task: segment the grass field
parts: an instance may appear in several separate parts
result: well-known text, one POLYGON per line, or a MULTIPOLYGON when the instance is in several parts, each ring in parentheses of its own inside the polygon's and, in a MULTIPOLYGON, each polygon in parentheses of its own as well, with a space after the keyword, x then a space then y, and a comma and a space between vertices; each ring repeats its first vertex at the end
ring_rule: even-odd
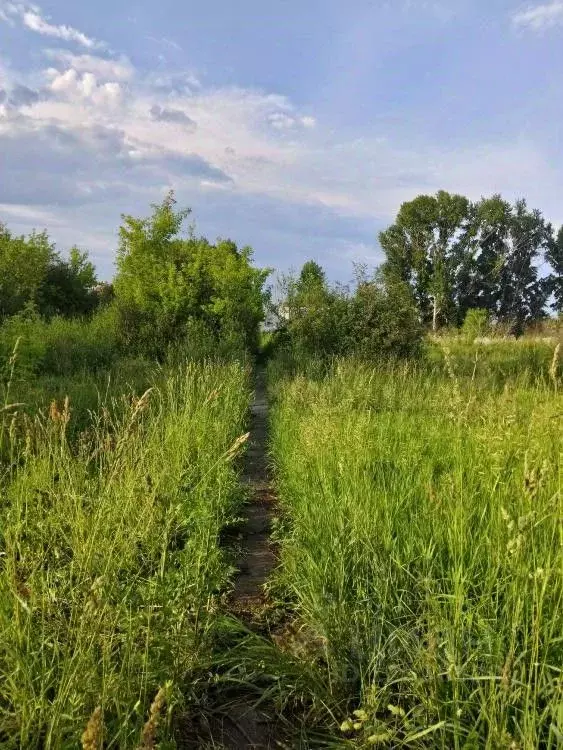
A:
POLYGON ((286 601, 308 642, 308 658, 322 675, 334 714, 331 746, 522 749, 561 747, 563 740, 563 516, 561 470, 563 396, 557 389, 557 374, 552 347, 543 372, 537 373, 536 355, 526 351, 521 367, 515 369, 513 351, 505 371, 496 352, 492 363, 471 368, 447 354, 440 362, 375 369, 351 361, 336 363, 326 376, 280 380, 274 391, 276 403, 272 417, 272 445, 282 512, 280 531, 281 561, 274 588, 286 601), (536 370, 525 369, 532 356, 536 370))
MULTIPOLYGON (((233 555, 220 536, 242 512, 243 495, 236 458, 243 448, 250 396, 249 367, 213 362, 154 366, 142 360, 117 359, 107 370, 35 374, 6 360, 0 405, 0 746, 8 748, 181 748, 182 721, 204 727, 228 713, 242 696, 277 719, 287 747, 398 747, 467 750, 554 750, 563 744, 563 517, 561 470, 563 398, 560 364, 552 342, 498 342, 475 345, 453 338, 429 343, 422 359, 407 363, 372 366, 353 360, 308 364, 301 375, 281 360, 270 362, 270 449, 279 516, 273 533, 280 554, 256 634, 231 616, 224 594, 231 587, 233 555)), ((218 747, 208 732, 200 747, 218 747)))
POLYGON ((127 389, 123 378, 107 382, 96 405, 92 403, 99 381, 86 379, 74 384, 80 406, 75 416, 73 398, 49 402, 50 396, 64 385, 57 381, 43 381, 43 407, 38 383, 6 385, 0 413, 1 472, 0 481, 0 745, 7 748, 73 748, 79 746, 81 734, 92 717, 82 741, 85 748, 156 747, 155 723, 160 721, 159 740, 170 736, 169 721, 173 706, 194 696, 193 674, 206 659, 216 599, 230 577, 229 563, 217 543, 221 529, 238 511, 241 492, 233 460, 240 447, 249 400, 248 372, 241 366, 208 363, 142 373, 153 386, 144 391, 127 389), (31 395, 39 411, 13 403, 31 395), (81 421, 80 430, 72 430, 75 417, 81 421))

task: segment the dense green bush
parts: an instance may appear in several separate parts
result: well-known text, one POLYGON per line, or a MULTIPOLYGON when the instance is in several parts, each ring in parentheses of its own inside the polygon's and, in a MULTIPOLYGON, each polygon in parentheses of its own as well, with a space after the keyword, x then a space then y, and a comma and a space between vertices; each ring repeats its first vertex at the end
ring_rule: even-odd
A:
POLYGON ((373 361, 415 356, 420 352, 423 333, 412 295, 407 285, 395 280, 387 281, 379 273, 370 278, 360 269, 353 292, 341 285, 331 286, 327 283, 324 273, 319 265, 309 260, 304 266, 298 279, 286 278, 284 299, 279 306, 279 326, 277 334, 277 355, 301 368, 309 366, 310 360, 329 360, 335 356, 347 355, 373 361))
POLYGON ((192 233, 183 238, 180 233, 188 211, 176 211, 171 193, 160 205, 156 205, 151 216, 142 220, 124 215, 117 260, 118 272, 114 286, 123 335, 128 347, 133 351, 161 359, 171 345, 200 344, 194 331, 199 330, 205 340, 221 341, 225 348, 256 350, 258 346, 259 326, 264 316, 264 284, 269 271, 252 267, 252 250, 248 247, 239 250, 233 241, 222 240, 213 245, 203 238, 197 238, 192 233))

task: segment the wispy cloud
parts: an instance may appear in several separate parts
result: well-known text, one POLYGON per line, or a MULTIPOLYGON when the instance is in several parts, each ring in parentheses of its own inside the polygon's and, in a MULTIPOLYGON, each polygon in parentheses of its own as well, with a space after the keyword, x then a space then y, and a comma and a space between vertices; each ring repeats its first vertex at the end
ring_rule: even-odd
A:
POLYGON ((0 9, 0 20, 10 22, 17 18, 28 29, 38 34, 76 43, 89 49, 103 48, 105 45, 71 26, 65 24, 55 25, 42 15, 41 10, 37 5, 29 6, 19 3, 6 2, 0 9))
POLYGON ((59 38, 68 41, 74 41, 88 48, 92 48, 100 46, 100 44, 83 33, 72 27, 65 25, 54 25, 45 20, 42 16, 33 11, 25 11, 22 17, 24 25, 33 31, 43 35, 59 38))
POLYGON ((535 31, 539 31, 559 25, 563 25, 563 0, 553 0, 552 2, 530 7, 516 13, 512 16, 512 21, 516 26, 529 28, 535 31))

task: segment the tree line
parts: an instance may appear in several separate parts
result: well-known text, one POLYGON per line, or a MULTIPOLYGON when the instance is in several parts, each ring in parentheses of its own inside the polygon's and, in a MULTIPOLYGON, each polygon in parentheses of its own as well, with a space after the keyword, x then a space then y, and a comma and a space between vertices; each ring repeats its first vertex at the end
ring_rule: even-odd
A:
POLYGON ((401 281, 409 286, 422 323, 435 329, 445 325, 461 326, 469 310, 478 308, 487 311, 493 321, 504 324, 515 334, 522 333, 525 326, 545 317, 549 308, 558 313, 563 310, 563 226, 557 234, 538 210, 529 210, 525 200, 517 200, 513 206, 498 195, 473 202, 462 196, 440 191, 435 196, 423 195, 403 204, 393 225, 380 234, 380 243, 386 257, 383 267, 384 277, 392 282, 401 281))
MULTIPOLYGON (((71 329, 60 321, 80 319, 91 326, 82 330, 85 339, 93 332, 103 331, 105 337, 113 339, 111 350, 127 355, 161 359, 169 354, 171 347, 186 347, 210 353, 225 351, 256 351, 267 295, 265 283, 270 271, 254 267, 251 247, 238 248, 231 240, 218 240, 215 244, 195 235, 192 227, 184 228, 190 210, 178 210, 171 192, 160 204, 154 204, 149 217, 122 216, 116 262, 117 272, 111 284, 100 284, 87 254, 74 247, 66 259, 56 251, 46 232, 33 232, 27 237, 13 235, 6 226, 0 224, 0 334, 8 330, 12 339, 20 330, 31 336, 33 320, 37 320, 36 337, 45 336, 44 321, 50 321, 68 334, 71 329)), ((3 348, 9 350, 9 341, 3 348)))
POLYGON ((184 226, 191 211, 178 209, 172 192, 144 218, 123 215, 116 260, 117 272, 112 284, 100 284, 87 253, 75 248, 63 259, 44 232, 32 232, 28 237, 16 236, 0 223, 0 323, 25 318, 89 320, 106 310, 103 329, 107 337, 110 319, 117 350, 158 358, 177 345, 208 350, 258 351, 260 329, 268 309, 276 329, 275 341, 298 358, 352 353, 364 357, 413 355, 418 350, 425 330, 462 325, 469 312, 478 310, 509 332, 521 334, 526 326, 563 309, 563 227, 557 234, 538 210, 530 210, 523 199, 512 205, 498 195, 475 202, 440 190, 436 195, 422 195, 402 205, 394 223, 378 236, 386 259, 373 274, 358 266, 353 286, 328 283, 322 267, 309 260, 299 274, 285 276, 276 306, 266 285, 271 270, 254 267, 252 250, 225 239, 212 243, 184 226))

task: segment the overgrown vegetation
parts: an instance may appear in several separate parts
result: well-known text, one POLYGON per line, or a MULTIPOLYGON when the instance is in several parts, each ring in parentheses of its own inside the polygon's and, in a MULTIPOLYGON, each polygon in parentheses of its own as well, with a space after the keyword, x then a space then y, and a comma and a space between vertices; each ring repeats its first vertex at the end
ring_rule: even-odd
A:
POLYGON ((139 395, 110 388, 86 428, 70 441, 74 405, 69 400, 52 402, 47 412, 28 417, 9 404, 3 406, 0 447, 6 459, 2 474, 0 597, 0 735, 4 747, 49 748, 76 747, 90 715, 98 711, 90 747, 138 747, 151 702, 159 690, 169 684, 165 706, 159 707, 162 737, 170 736, 170 709, 197 696, 190 680, 207 657, 215 600, 228 580, 229 566, 216 541, 224 525, 236 515, 241 496, 233 461, 241 447, 248 402, 247 376, 242 366, 210 363, 153 373, 151 388, 139 395))
POLYGON ((9 748, 178 748, 217 715, 243 690, 276 718, 285 713, 289 746, 554 750, 563 743, 563 604, 561 458, 561 325, 563 236, 522 200, 512 206, 497 196, 474 203, 443 191, 402 204, 395 223, 379 236, 386 261, 374 272, 358 266, 352 285, 332 284, 314 260, 283 279, 276 297, 266 285, 270 270, 254 267, 252 250, 228 240, 209 241, 183 228, 190 211, 177 209, 172 192, 144 218, 123 216, 114 281, 100 285, 87 254, 75 248, 63 259, 44 232, 18 238, 0 224, 0 745, 9 748), (258 635, 224 614, 234 572, 223 532, 243 511, 238 456, 244 449, 253 363, 267 364, 273 403, 270 444, 281 513, 273 534, 280 553, 258 635))
POLYGON ((557 748, 563 737, 561 665, 562 661, 563 603, 561 472, 561 398, 556 360, 552 351, 551 370, 543 381, 526 375, 524 358, 520 375, 501 380, 485 372, 476 377, 458 375, 456 359, 446 353, 446 373, 408 365, 374 369, 352 361, 336 362, 331 372, 319 380, 302 376, 279 384, 273 420, 272 446, 282 507, 281 564, 277 574, 278 594, 284 597, 309 637, 310 656, 323 676, 342 726, 333 726, 333 736, 343 746, 474 748, 557 748))

